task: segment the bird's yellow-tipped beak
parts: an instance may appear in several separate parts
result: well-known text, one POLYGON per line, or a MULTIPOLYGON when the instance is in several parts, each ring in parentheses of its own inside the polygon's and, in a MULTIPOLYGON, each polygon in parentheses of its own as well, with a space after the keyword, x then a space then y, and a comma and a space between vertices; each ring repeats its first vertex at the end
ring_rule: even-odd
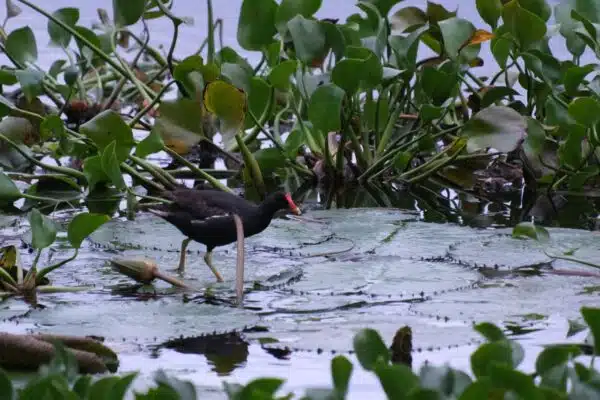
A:
POLYGON ((285 196, 287 201, 289 205, 290 210, 293 214, 297 215, 301 215, 301 211, 300 210, 296 205, 292 199, 290 194, 286 194, 285 196))

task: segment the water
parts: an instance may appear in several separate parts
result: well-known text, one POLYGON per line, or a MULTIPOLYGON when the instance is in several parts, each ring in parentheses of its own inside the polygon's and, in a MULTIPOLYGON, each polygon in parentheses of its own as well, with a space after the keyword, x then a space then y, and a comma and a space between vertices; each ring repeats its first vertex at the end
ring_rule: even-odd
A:
MULTIPOLYGON (((418 256, 420 249, 430 256, 434 249, 445 249, 448 243, 472 234, 456 227, 441 225, 411 225, 399 242, 392 240, 381 246, 381 256, 363 258, 365 253, 396 230, 397 226, 392 223, 375 224, 372 214, 353 213, 352 225, 344 226, 347 216, 336 226, 335 233, 349 237, 357 243, 354 251, 359 261, 344 257, 338 261, 319 259, 307 266, 296 260, 268 252, 254 251, 248 257, 250 280, 263 281, 283 268, 301 265, 312 278, 299 282, 299 288, 310 294, 301 296, 278 290, 252 294, 250 301, 279 311, 262 322, 272 324, 272 334, 306 350, 308 339, 299 333, 294 338, 291 322, 300 321, 299 327, 310 326, 311 321, 300 317, 302 308, 331 306, 334 301, 351 303, 352 297, 320 298, 319 291, 342 291, 354 279, 354 285, 390 292, 390 277, 385 274, 398 269, 389 268, 395 258, 418 256), (360 270, 367 264, 380 274, 371 276, 360 270), (367 223, 360 222, 361 215, 368 215, 367 223), (338 268, 327 276, 325 269, 338 268), (423 234, 427 229, 430 236, 423 234)), ((184 379, 191 379, 200 386, 205 398, 223 398, 219 390, 222 380, 243 383, 260 376, 275 376, 287 379, 285 389, 300 392, 307 386, 329 386, 331 382, 329 367, 331 352, 317 354, 314 343, 311 351, 293 352, 287 360, 275 358, 254 341, 250 341, 247 356, 226 375, 215 373, 215 363, 207 355, 182 353, 163 349, 149 355, 146 345, 118 341, 113 339, 107 343, 121 352, 121 371, 141 370, 143 377, 135 383, 139 389, 148 383, 149 374, 158 368, 164 368, 184 379)), ((501 289, 493 300, 476 297, 480 302, 473 308, 467 299, 473 291, 468 291, 459 298, 448 296, 410 307, 402 305, 388 309, 389 315, 389 327, 422 320, 441 327, 441 323, 428 319, 423 315, 451 313, 454 303, 478 311, 485 317, 496 318, 503 302, 501 289), (493 307, 496 313, 485 312, 493 307)), ((114 295, 103 288, 119 283, 129 283, 125 278, 118 279, 104 262, 115 253, 86 248, 79 259, 60 278, 63 284, 94 283, 102 293, 89 295, 93 301, 105 301, 114 295)), ((181 58, 196 51, 206 35, 206 15, 201 0, 175 0, 174 14, 192 17, 195 21, 194 26, 183 26, 175 54, 181 58)), ((7 32, 27 24, 32 28, 37 38, 40 66, 47 69, 61 51, 49 46, 45 20, 21 4, 24 14, 7 22, 7 32)), ((544 323, 546 329, 526 335, 522 338, 530 343, 523 366, 527 371, 533 368, 535 357, 541 343, 562 342, 568 328, 564 314, 548 316, 544 323)), ((258 61, 260 54, 243 52, 235 41, 240 0, 214 0, 215 17, 223 20, 224 44, 238 50, 253 63, 258 61)), ((462 345, 413 353, 416 368, 427 360, 436 363, 450 362, 455 367, 469 370, 469 356, 475 345, 462 345)), ((84 1, 72 0, 54 0, 46 3, 36 2, 50 10, 72 6, 80 9, 80 25, 88 26, 97 19, 96 7, 111 9, 111 0, 84 1)), ((444 271, 420 275, 418 268, 406 273, 416 288, 427 288, 433 292, 438 285, 469 283, 471 272, 452 273, 445 279, 440 279, 444 271)), ((256 240, 257 245, 282 245, 282 235, 292 243, 303 239, 315 241, 315 232, 322 234, 318 227, 308 233, 286 228, 285 223, 278 223, 256 240)), ((350 398, 377 398, 373 393, 380 393, 379 385, 372 375, 356 367, 351 381, 350 398)), ((517 292, 503 298, 518 298, 532 296, 535 305, 551 303, 543 296, 562 281, 531 280, 524 295, 517 292)), ((325 0, 317 16, 342 18, 359 11, 349 0, 325 0)), ((172 29, 169 20, 149 21, 154 46, 169 46, 172 29)), ((480 28, 487 28, 477 14, 473 1, 441 1, 449 9, 459 7, 459 15, 473 22, 480 28)), ((159 333, 162 325, 169 333, 180 320, 171 319, 170 308, 158 308, 151 321, 159 333)), ((124 253, 154 257, 164 266, 174 265, 177 255, 162 248, 158 252, 145 250, 124 253)), ((207 285, 206 270, 199 257, 189 257, 192 283, 207 285)), ((215 259, 230 274, 234 263, 231 253, 216 252, 215 259)), ((45 301, 59 304, 66 300, 89 304, 90 298, 57 295, 45 301)), ((369 315, 370 308, 358 308, 350 313, 334 312, 333 324, 349 315, 369 315)), ((573 292, 586 283, 574 279, 562 282, 570 288, 558 287, 577 299, 573 292)), ((554 42, 556 54, 563 59, 571 58, 558 41, 554 42)), ((218 331, 231 328, 224 319, 212 323, 218 331)), ((495 71, 494 63, 488 63, 476 73, 487 74, 495 71)), ((481 263, 477 249, 469 248, 468 257, 481 263)), ((423 6, 423 1, 403 1, 400 6, 423 6)), ((185 333, 189 336, 206 332, 195 324, 195 329, 185 333)), ((198 307, 196 318, 205 318, 203 305, 198 307)), ((484 59, 489 60, 489 45, 483 44, 484 59)), ((114 296, 125 304, 135 300, 114 296)), ((231 275, 222 290, 230 290, 231 275)), ((49 320, 42 328, 57 327, 49 320)), ((81 322, 86 315, 85 308, 79 308, 85 312, 74 324, 81 322)), ((465 325, 459 321, 455 325, 461 332, 465 325)), ((317 338, 321 345, 327 345, 326 338, 317 338)), ((399 284, 410 284, 408 280, 398 279, 399 284)), ((129 325, 125 322, 120 328, 126 332, 129 325)), ((388 331, 384 339, 389 342, 391 338, 388 331)), ((345 342, 341 347, 347 349, 350 344, 345 342)), ((322 319, 325 313, 314 313, 322 319)), ((336 218, 336 214, 329 212, 330 218, 336 218)), ((50 320, 54 314, 47 310, 50 320)), ((349 356, 356 366, 356 358, 349 356)), ((414 340, 424 340, 421 335, 414 340)), ((30 326, 25 323, 20 329, 30 326)), ((16 329, 7 326, 2 329, 16 329)))

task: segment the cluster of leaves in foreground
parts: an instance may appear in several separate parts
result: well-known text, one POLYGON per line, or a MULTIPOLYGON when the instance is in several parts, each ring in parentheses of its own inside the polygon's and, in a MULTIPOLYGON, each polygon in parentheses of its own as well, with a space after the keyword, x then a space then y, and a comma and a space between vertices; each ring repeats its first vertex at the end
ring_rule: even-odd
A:
MULTIPOLYGON (((474 327, 487 341, 471 354, 471 368, 474 379, 465 372, 446 366, 424 365, 416 375, 409 366, 391 361, 390 352, 377 332, 371 329, 363 329, 353 339, 354 350, 362 368, 373 373, 378 379, 382 389, 388 399, 445 399, 472 400, 509 398, 532 400, 585 399, 600 398, 600 372, 593 368, 593 362, 588 366, 576 358, 582 354, 595 355, 600 354, 600 309, 582 307, 581 312, 590 332, 584 343, 546 345, 535 361, 535 371, 529 375, 517 369, 524 357, 524 351, 520 344, 507 338, 497 326, 489 323, 478 324, 474 327)), ((40 399, 99 399, 122 400, 136 376, 136 372, 119 377, 111 375, 94 381, 89 375, 79 376, 73 356, 57 345, 56 357, 49 366, 43 366, 37 375, 16 392, 9 377, 4 373, 0 374, 0 394, 3 399, 35 400, 40 399)), ((346 357, 339 355, 331 360, 332 388, 308 388, 302 400, 344 399, 348 392, 353 366, 346 357)), ((245 385, 224 383, 224 387, 229 399, 236 400, 292 399, 293 393, 282 397, 275 396, 285 381, 274 378, 259 378, 245 385)), ((136 399, 195 400, 197 396, 193 384, 169 377, 160 370, 155 377, 156 387, 150 389, 146 394, 136 393, 136 399)), ((576 332, 583 330, 585 325, 577 326, 576 332)))

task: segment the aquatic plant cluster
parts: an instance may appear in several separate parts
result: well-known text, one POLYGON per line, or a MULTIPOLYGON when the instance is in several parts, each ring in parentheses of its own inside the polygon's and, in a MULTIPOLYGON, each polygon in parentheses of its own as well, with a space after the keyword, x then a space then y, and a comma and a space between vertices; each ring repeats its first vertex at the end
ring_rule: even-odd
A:
MULTIPOLYGON (((474 4, 486 25, 479 27, 433 1, 422 7, 400 7, 401 0, 363 0, 346 20, 315 18, 322 0, 243 0, 238 21, 237 41, 245 51, 261 53, 261 61, 254 66, 232 48, 224 46, 218 32, 223 22, 214 19, 212 0, 206 0, 208 36, 194 54, 175 56, 181 26, 192 21, 173 12, 173 0, 113 0, 113 11, 98 9, 98 21, 89 27, 81 25, 78 8, 46 10, 31 0, 6 0, 6 19, 0 32, 0 49, 10 62, 0 67, 0 208, 3 214, 27 217, 31 234, 26 247, 36 254, 28 269, 19 263, 17 246, 1 248, 0 279, 5 296, 21 296, 35 306, 37 293, 83 290, 87 288, 51 286, 48 277, 77 258, 86 239, 116 216, 134 220, 137 213, 166 202, 159 194, 186 180, 230 192, 241 187, 247 199, 257 201, 282 186, 299 200, 315 184, 326 190, 326 206, 341 205, 345 188, 357 185, 365 189, 376 204, 390 207, 397 192, 420 186, 436 196, 447 187, 472 196, 502 196, 506 191, 527 189, 541 194, 589 193, 599 185, 600 80, 597 64, 583 64, 583 56, 600 57, 600 11, 593 1, 562 0, 554 9, 544 0, 476 0, 474 4), (32 29, 25 24, 8 32, 4 29, 9 18, 17 21, 24 6, 47 19, 47 30, 57 58, 46 71, 38 65, 38 43, 32 29), (172 24, 172 36, 166 55, 154 46, 146 21, 162 18, 172 24), (478 76, 487 47, 498 67, 494 76, 478 76), (64 237, 71 256, 51 264, 52 247, 64 237), (561 38, 572 58, 564 61, 555 56, 548 41, 561 38), (168 166, 155 162, 156 155, 168 157, 168 166), (421 59, 423 48, 435 54, 421 59), (226 167, 215 168, 219 159, 226 167)), ((485 398, 511 392, 523 398, 583 398, 598 395, 597 372, 572 359, 581 353, 597 354, 598 344, 550 346, 539 355, 535 376, 517 371, 523 350, 495 327, 485 323, 476 328, 488 341, 471 356, 474 381, 465 373, 446 367, 423 367, 418 376, 394 360, 376 332, 364 329, 355 337, 354 349, 363 368, 375 372, 388 398, 485 398)), ((0 392, 30 398, 86 398, 101 392, 108 398, 121 399, 136 375, 103 378, 77 377, 72 353, 58 346, 56 359, 16 395, 7 376, 0 377, 0 392)), ((308 398, 345 398, 353 366, 340 355, 332 360, 333 389, 307 394, 308 398)), ((283 383, 276 379, 261 379, 244 386, 226 385, 227 394, 234 399, 272 398, 283 383)), ((159 375, 157 388, 136 398, 195 398, 193 385, 159 375)), ((181 287, 186 284, 158 274, 154 265, 118 263, 121 272, 148 281, 159 277, 181 287)), ((519 224, 514 235, 538 239, 548 233, 534 224, 519 224)), ((592 333, 600 337, 598 310, 584 309, 582 313, 592 333)), ((93 343, 95 351, 117 358, 110 350, 93 343)))
MULTIPOLYGON (((600 321, 600 309, 583 307, 581 313, 587 325, 574 327, 571 335, 589 327, 590 333, 584 343, 555 344, 546 346, 537 357, 534 372, 528 374, 517 370, 524 357, 524 351, 520 344, 506 337, 501 329, 491 323, 480 323, 475 328, 487 341, 477 348, 470 356, 472 374, 446 366, 424 365, 417 374, 410 368, 410 329, 400 329, 394 340, 394 344, 388 349, 378 332, 372 329, 364 329, 357 333, 353 341, 354 351, 362 368, 373 373, 379 381, 382 392, 388 399, 445 399, 474 400, 497 398, 534 399, 591 399, 600 396, 599 371, 593 367, 593 356, 599 353, 600 321), (588 367, 584 360, 586 355, 592 355, 588 367)), ((14 387, 8 375, 0 369, 0 395, 6 400, 65 399, 99 399, 120 400, 125 398, 135 377, 136 373, 94 379, 89 375, 79 375, 77 361, 62 345, 57 344, 54 358, 49 365, 42 366, 37 374, 18 389, 14 387)), ((223 383, 228 398, 232 400, 261 400, 298 398, 292 393, 281 395, 284 380, 273 378, 258 378, 245 385, 223 383)), ((301 398, 305 400, 332 399, 343 399, 347 396, 354 365, 342 354, 331 359, 332 388, 309 388, 301 398)), ((162 370, 155 374, 155 386, 142 393, 136 391, 135 399, 194 400, 199 398, 192 383, 168 376, 162 370)))

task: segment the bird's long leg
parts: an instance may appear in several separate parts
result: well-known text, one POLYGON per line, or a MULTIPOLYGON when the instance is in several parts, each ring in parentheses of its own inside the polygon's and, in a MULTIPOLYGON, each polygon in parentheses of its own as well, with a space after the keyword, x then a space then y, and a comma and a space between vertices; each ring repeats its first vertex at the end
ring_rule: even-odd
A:
POLYGON ((218 282, 222 282, 224 281, 221 275, 217 269, 212 265, 212 249, 207 249, 207 251, 204 256, 204 260, 215 276, 218 282))
POLYGON ((177 272, 181 274, 185 271, 185 267, 186 251, 188 245, 191 240, 190 238, 187 238, 183 240, 181 244, 180 257, 179 266, 178 264, 177 272))

